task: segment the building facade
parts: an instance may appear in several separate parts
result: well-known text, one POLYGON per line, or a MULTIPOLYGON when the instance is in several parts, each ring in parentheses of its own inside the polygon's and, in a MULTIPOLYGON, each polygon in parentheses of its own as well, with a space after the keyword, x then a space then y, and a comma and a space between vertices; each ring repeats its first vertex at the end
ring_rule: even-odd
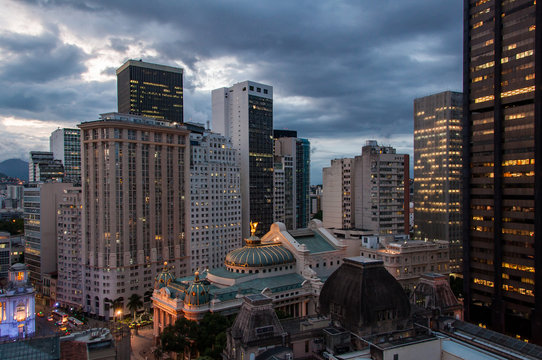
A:
POLYGON ((272 86, 249 81, 235 84, 228 88, 220 88, 212 91, 212 125, 213 131, 231 138, 233 146, 239 153, 241 177, 242 213, 243 236, 248 238, 249 230, 248 225, 251 220, 261 223, 259 229, 268 229, 273 221, 273 90, 272 86))
POLYGON ((34 151, 30 152, 29 165, 29 183, 38 182, 62 182, 64 175, 64 167, 61 160, 54 159, 52 152, 34 151))
POLYGON ((58 204, 57 213, 57 270, 56 301, 63 306, 78 308, 82 308, 83 300, 83 265, 82 242, 82 216, 81 187, 72 186, 74 187, 66 188, 58 204))
POLYGON ((81 154, 80 131, 79 129, 74 129, 64 128, 53 131, 50 137, 50 150, 53 154, 53 159, 61 161, 64 167, 64 177, 63 182, 75 183, 76 184, 81 184, 81 154))
POLYGON ((8 271, 11 265, 11 238, 10 233, 6 232, 0 231, 0 278, 8 278, 8 271))
POLYGON ((139 115, 177 123, 183 123, 183 70, 179 68, 133 60, 129 60, 116 70, 117 79, 118 113, 139 115))
POLYGON ((452 272, 460 273, 462 268, 461 209, 461 183, 462 149, 463 134, 461 124, 463 114, 462 107, 463 94, 455 92, 447 91, 414 100, 414 170, 415 185, 414 212, 414 237, 418 240, 428 241, 443 240, 450 243, 450 264, 452 272))
POLYGON ((11 339, 24 338, 33 335, 35 331, 35 292, 29 281, 29 274, 24 264, 17 263, 10 267, 9 272, 9 281, 7 286, 0 290, 0 338, 6 338, 11 339))
POLYGON ((232 146, 231 141, 222 135, 210 132, 203 129, 198 132, 193 131, 190 135, 190 220, 191 232, 190 245, 191 262, 190 269, 192 274, 197 270, 214 269, 223 265, 227 253, 241 246, 241 206, 240 173, 238 153, 232 146))
POLYGON ((348 229, 366 229, 381 234, 400 234, 409 232, 409 156, 405 154, 397 154, 395 148, 388 146, 379 146, 375 140, 367 140, 366 144, 362 149, 362 154, 353 158, 336 159, 331 161, 331 167, 323 169, 323 198, 322 205, 324 224, 327 228, 348 229))
POLYGON ((110 302, 118 299, 125 300, 135 293, 143 296, 144 292, 152 287, 154 276, 160 269, 164 261, 170 262, 176 275, 186 274, 189 262, 187 250, 190 229, 187 225, 190 205, 187 190, 189 186, 189 133, 186 128, 169 122, 126 114, 110 113, 101 115, 100 119, 79 124, 82 134, 82 194, 83 212, 82 216, 83 252, 84 310, 102 316, 110 316, 110 302))
POLYGON ((284 218, 274 218, 275 221, 283 222, 288 229, 306 228, 310 217, 310 206, 309 202, 310 190, 310 142, 306 139, 298 138, 296 131, 290 131, 274 130, 274 156, 275 167, 283 170, 283 175, 279 172, 278 177, 283 176, 284 182, 284 186, 283 199, 280 191, 276 192, 278 199, 273 200, 284 204, 284 218))
POLYGON ((283 223, 274 223, 269 231, 261 239, 253 235, 247 239, 244 247, 233 250, 227 255, 223 267, 183 278, 175 278, 166 266, 163 272, 157 276, 153 295, 154 319, 154 334, 157 338, 165 326, 175 323, 177 318, 182 317, 192 320, 199 320, 208 312, 216 312, 226 315, 238 312, 243 302, 242 297, 246 295, 264 294, 272 299, 273 307, 294 318, 303 317, 316 314, 317 298, 323 283, 322 279, 327 277, 340 266, 343 258, 347 256, 347 247, 346 243, 333 237, 322 225, 319 220, 309 222, 309 228, 288 231, 283 223))
POLYGON ((542 243, 539 238, 542 233, 542 85, 542 57, 535 49, 542 49, 542 9, 534 1, 465 1, 464 22, 464 107, 463 178, 465 190, 463 196, 463 225, 465 318, 477 324, 481 323, 495 330, 542 344, 542 243))
POLYGON ((24 190, 24 225, 25 239, 24 262, 27 267, 31 284, 33 285, 37 292, 41 292, 42 288, 43 277, 47 274, 57 271, 57 212, 58 206, 66 189, 70 188, 73 184, 57 183, 37 183, 26 186, 24 190))

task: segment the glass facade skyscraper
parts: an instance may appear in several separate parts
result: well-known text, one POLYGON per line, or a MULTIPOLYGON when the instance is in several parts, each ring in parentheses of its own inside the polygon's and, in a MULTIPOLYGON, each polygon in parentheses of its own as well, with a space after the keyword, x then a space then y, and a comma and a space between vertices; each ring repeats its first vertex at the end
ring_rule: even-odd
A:
POLYGON ((229 88, 220 88, 212 91, 212 125, 213 131, 231 138, 233 147, 238 150, 240 160, 242 211, 242 227, 243 237, 248 237, 250 233, 249 225, 250 221, 258 222, 257 234, 263 234, 273 224, 273 90, 271 86, 250 81, 235 84, 229 88))
POLYGON ((461 190, 462 145, 463 138, 461 123, 463 115, 462 106, 463 97, 461 93, 447 91, 414 100, 414 184, 415 188, 414 209, 414 236, 416 240, 430 241, 443 240, 448 242, 450 246, 450 270, 457 273, 461 272, 462 251, 461 240, 461 190))
POLYGON ((465 318, 475 323, 481 323, 495 330, 528 339, 538 344, 542 344, 542 227, 542 56, 535 51, 542 49, 542 9, 532 0, 485 0, 473 1, 465 0, 464 5, 464 129, 466 134, 463 145, 464 161, 463 225, 465 318))
POLYGON ((67 182, 77 184, 81 184, 81 154, 80 131, 79 129, 74 129, 64 128, 53 131, 50 137, 50 150, 53 154, 53 158, 56 160, 61 160, 64 167, 64 177, 63 182, 67 182))
POLYGON ((146 116, 161 120, 179 123, 183 123, 183 70, 179 68, 149 63, 141 61, 129 60, 116 71, 117 75, 118 101, 118 112, 122 113, 146 116))

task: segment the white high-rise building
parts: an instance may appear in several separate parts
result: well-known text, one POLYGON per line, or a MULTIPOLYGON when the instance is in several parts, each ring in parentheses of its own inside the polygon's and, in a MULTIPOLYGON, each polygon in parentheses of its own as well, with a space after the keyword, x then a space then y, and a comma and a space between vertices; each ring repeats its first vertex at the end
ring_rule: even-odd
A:
POLYGON ((218 268, 223 266, 226 255, 231 251, 242 246, 240 172, 238 154, 227 137, 219 134, 206 131, 201 127, 201 131, 192 130, 190 137, 190 152, 191 156, 190 167, 190 221, 191 231, 190 246, 191 272, 198 270, 218 268))
POLYGON ((249 221, 259 222, 258 233, 262 233, 273 224, 273 87, 250 81, 245 81, 228 88, 220 88, 212 91, 212 127, 213 131, 231 138, 233 147, 239 151, 241 180, 242 210, 242 226, 243 238, 248 237, 250 232, 249 221))
POLYGON ((176 276, 188 275, 189 256, 187 241, 190 237, 189 218, 189 197, 187 193, 189 186, 189 133, 184 126, 135 115, 110 113, 101 115, 99 120, 80 123, 82 147, 83 259, 84 289, 84 310, 103 316, 112 316, 110 302, 122 298, 125 306, 128 298, 134 293, 143 296, 153 285, 154 277, 166 261, 173 269, 176 276))
POLYGON ((51 133, 50 140, 50 151, 52 152, 54 160, 60 160, 64 167, 64 175, 63 182, 68 182, 77 184, 81 184, 81 157, 80 134, 80 129, 60 128, 51 133))

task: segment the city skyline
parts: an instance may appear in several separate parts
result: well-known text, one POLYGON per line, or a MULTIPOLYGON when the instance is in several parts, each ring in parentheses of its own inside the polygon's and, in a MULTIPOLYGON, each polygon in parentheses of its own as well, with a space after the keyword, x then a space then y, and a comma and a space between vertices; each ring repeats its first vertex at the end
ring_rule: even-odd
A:
POLYGON ((0 47, 5 55, 0 60, 0 79, 6 92, 0 102, 0 132, 4 134, 0 149, 0 161, 10 158, 27 158, 28 150, 47 150, 48 135, 58 127, 70 127, 116 109, 116 69, 128 58, 184 68, 185 76, 185 121, 204 123, 211 119, 211 90, 246 80, 268 83, 275 88, 275 129, 295 129, 311 142, 311 183, 321 183, 321 170, 330 160, 358 153, 366 139, 373 139, 412 155, 412 99, 440 91, 461 89, 461 3, 439 4, 430 1, 406 4, 387 2, 360 6, 331 2, 301 5, 284 2, 269 4, 206 5, 202 4, 179 5, 161 4, 148 8, 145 3, 111 4, 96 2, 74 5, 51 2, 24 3, 7 1, 2 18, 0 47))

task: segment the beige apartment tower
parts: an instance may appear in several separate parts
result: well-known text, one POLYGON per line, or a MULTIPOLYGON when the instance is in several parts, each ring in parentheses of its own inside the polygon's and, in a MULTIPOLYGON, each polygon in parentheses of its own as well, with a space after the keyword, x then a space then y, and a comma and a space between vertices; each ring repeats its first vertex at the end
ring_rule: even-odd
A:
POLYGON ((381 146, 374 140, 367 140, 366 145, 362 147, 362 154, 353 158, 336 159, 331 161, 331 167, 323 169, 323 223, 326 228, 347 229, 363 229, 370 230, 378 234, 401 234, 409 232, 409 154, 396 154, 396 149, 390 146, 381 146))
POLYGON ((139 116, 115 113, 101 114, 99 120, 82 123, 78 125, 81 130, 82 154, 83 249, 84 309, 100 316, 108 317, 113 315, 110 309, 110 302, 119 299, 125 304, 133 292, 142 296, 153 287, 154 277, 166 261, 177 276, 186 275, 189 246, 187 230, 189 199, 185 192, 189 185, 189 154, 187 150, 189 133, 186 128, 172 123, 139 116))

